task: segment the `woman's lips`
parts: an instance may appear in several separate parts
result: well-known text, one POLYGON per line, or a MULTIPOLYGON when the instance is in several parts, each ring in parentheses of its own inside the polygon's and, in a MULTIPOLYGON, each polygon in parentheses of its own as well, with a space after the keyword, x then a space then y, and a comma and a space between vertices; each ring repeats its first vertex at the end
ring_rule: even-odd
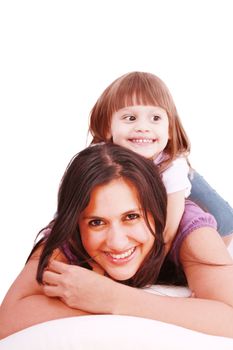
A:
POLYGON ((105 252, 105 254, 109 261, 112 262, 120 264, 123 263, 130 261, 132 259, 136 249, 136 247, 133 247, 129 249, 128 250, 121 253, 117 253, 105 252))

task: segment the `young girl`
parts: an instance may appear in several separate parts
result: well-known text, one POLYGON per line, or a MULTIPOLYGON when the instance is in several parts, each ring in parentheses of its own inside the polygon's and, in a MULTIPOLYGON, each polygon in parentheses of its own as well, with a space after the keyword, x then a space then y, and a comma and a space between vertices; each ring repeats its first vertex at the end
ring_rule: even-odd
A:
POLYGON ((184 225, 173 241, 171 252, 164 263, 164 248, 163 233, 166 221, 166 191, 152 160, 147 159, 125 148, 112 144, 105 144, 87 148, 78 154, 68 166, 60 186, 58 198, 57 215, 48 227, 43 237, 34 248, 24 268, 9 290, 0 308, 0 338, 35 324, 49 320, 72 316, 80 316, 90 313, 108 313, 137 316, 154 319, 211 334, 233 337, 233 269, 232 260, 224 244, 215 229, 216 223, 212 216, 189 202, 190 209, 195 217, 195 223, 190 223, 185 212, 183 221, 184 225), (184 270, 189 286, 195 294, 195 298, 178 298, 155 295, 133 287, 144 287, 161 280, 169 282, 169 271, 171 264, 176 264, 177 268, 184 270), (159 275, 162 262, 163 264, 163 276, 159 275), (89 270, 93 269, 98 273, 89 270))
POLYGON ((153 74, 141 72, 133 72, 124 75, 114 81, 102 94, 92 109, 90 116, 90 131, 93 137, 92 143, 105 142, 110 141, 128 148, 148 158, 152 158, 159 167, 168 196, 167 222, 164 235, 168 248, 175 236, 184 210, 185 198, 189 198, 206 211, 211 213, 218 222, 218 231, 228 245, 233 231, 233 210, 228 203, 223 200, 196 171, 190 169, 187 157, 190 151, 190 143, 178 115, 172 96, 163 81, 153 74))

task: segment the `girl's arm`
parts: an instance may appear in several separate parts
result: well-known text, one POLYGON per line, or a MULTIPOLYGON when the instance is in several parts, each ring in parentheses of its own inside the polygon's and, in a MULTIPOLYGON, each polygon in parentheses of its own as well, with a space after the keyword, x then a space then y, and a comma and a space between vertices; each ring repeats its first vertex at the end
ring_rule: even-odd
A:
POLYGON ((38 263, 38 258, 33 257, 26 265, 9 290, 3 301, 2 305, 0 307, 0 339, 1 339, 11 334, 35 324, 54 319, 70 316, 81 315, 86 313, 79 310, 70 308, 64 303, 57 298, 48 298, 43 292, 42 286, 39 285, 36 280, 36 274, 38 263))
POLYGON ((165 248, 167 253, 168 252, 171 246, 173 240, 176 234, 184 211, 185 203, 185 190, 183 190, 178 192, 172 193, 167 195, 167 214, 166 225, 164 231, 164 240, 166 244, 165 248))
POLYGON ((190 192, 191 186, 188 176, 189 170, 189 166, 185 157, 181 157, 174 160, 165 171, 162 172, 162 179, 167 192, 167 217, 166 226, 164 232, 164 239, 166 244, 165 248, 166 254, 169 250, 171 245, 174 238, 176 234, 184 211, 185 203, 185 197, 187 197, 190 192))
POLYGON ((229 337, 233 338, 233 261, 217 232, 210 228, 203 228, 194 231, 186 238, 181 247, 180 256, 190 287, 195 295, 195 298, 170 297, 156 295, 134 288, 123 285, 85 269, 56 262, 51 264, 51 271, 45 271, 44 278, 50 285, 44 286, 44 292, 49 296, 59 296, 69 307, 81 309, 94 313, 105 313, 136 316, 158 320, 209 334, 229 337))

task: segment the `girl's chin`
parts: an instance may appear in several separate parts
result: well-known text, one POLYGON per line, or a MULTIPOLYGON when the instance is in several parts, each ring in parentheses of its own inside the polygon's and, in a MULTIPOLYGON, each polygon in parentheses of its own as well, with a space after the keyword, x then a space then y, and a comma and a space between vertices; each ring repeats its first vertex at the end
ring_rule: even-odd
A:
POLYGON ((154 158, 155 154, 155 152, 147 152, 142 150, 134 149, 134 150, 132 149, 134 152, 148 159, 154 158))

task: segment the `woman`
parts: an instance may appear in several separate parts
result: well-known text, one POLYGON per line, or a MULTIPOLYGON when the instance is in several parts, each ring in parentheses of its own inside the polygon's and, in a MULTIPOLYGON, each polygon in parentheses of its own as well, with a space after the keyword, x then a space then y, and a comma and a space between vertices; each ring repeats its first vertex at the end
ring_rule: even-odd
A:
POLYGON ((59 190, 57 215, 44 232, 44 237, 36 244, 23 270, 7 293, 0 310, 1 338, 34 324, 53 319, 90 313, 107 313, 137 316, 155 319, 211 334, 233 337, 233 269, 232 260, 216 230, 214 219, 190 202, 189 206, 196 215, 196 221, 190 224, 188 219, 175 238, 169 255, 164 262, 164 251, 163 232, 166 221, 166 192, 152 161, 119 146, 110 143, 89 148, 81 152, 72 160, 65 173, 59 190), (134 287, 143 287, 160 281, 169 282, 171 265, 175 267, 174 271, 184 270, 190 289, 195 293, 195 298, 176 298, 153 295, 134 287))

